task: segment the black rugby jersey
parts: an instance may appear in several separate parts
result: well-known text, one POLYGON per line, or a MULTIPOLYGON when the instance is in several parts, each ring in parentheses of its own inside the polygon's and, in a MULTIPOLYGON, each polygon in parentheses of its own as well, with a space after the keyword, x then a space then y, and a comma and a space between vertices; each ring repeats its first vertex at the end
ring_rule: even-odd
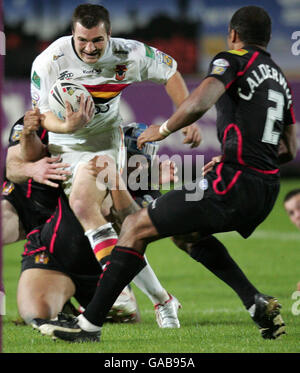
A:
MULTIPOLYGON (((55 188, 42 184, 36 182, 32 179, 29 179, 27 182, 19 184, 18 193, 22 193, 24 198, 28 199, 37 205, 37 207, 45 208, 51 212, 56 208, 57 202, 59 196, 61 192, 61 187, 55 188)), ((9 138, 9 147, 19 144, 21 135, 24 125, 24 117, 22 117, 14 124, 11 130, 9 138)), ((37 133, 44 145, 48 145, 48 132, 44 128, 40 126, 37 133)), ((9 182, 5 174, 4 179, 4 187, 5 183, 9 182)))
POLYGON ((295 123, 295 118, 293 112, 292 92, 282 71, 271 58, 270 54, 262 49, 252 46, 246 46, 242 49, 222 52, 215 56, 210 65, 207 77, 214 77, 224 83, 226 91, 220 98, 216 104, 217 114, 217 127, 218 137, 222 148, 223 162, 229 163, 249 168, 262 174, 279 174, 278 163, 278 144, 284 126, 295 123))

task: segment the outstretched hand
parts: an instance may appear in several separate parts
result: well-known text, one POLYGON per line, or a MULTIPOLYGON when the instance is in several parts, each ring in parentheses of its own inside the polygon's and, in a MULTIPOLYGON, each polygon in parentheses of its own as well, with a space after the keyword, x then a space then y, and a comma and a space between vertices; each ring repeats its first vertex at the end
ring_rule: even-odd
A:
POLYGON ((166 137, 162 135, 161 135, 159 131, 160 125, 151 125, 138 137, 137 141, 137 145, 138 149, 142 149, 142 148, 146 142, 159 141, 164 139, 166 137))

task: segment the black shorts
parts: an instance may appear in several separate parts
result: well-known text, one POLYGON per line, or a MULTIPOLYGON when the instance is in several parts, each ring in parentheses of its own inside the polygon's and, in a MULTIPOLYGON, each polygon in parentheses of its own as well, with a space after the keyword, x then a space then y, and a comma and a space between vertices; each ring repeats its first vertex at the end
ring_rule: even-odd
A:
POLYGON ((9 201, 16 210, 23 227, 26 234, 30 232, 34 228, 44 223, 51 215, 54 209, 56 205, 53 206, 53 210, 51 210, 43 206, 38 205, 32 198, 26 198, 22 189, 20 185, 9 182, 6 184, 6 188, 10 189, 8 194, 2 193, 2 199, 9 201))
POLYGON ((28 269, 35 268, 58 271, 68 276, 74 283, 76 290, 74 296, 81 306, 86 307, 94 295, 99 277, 102 271, 100 267, 93 256, 92 250, 89 248, 91 252, 91 256, 86 255, 83 260, 82 256, 77 256, 77 258, 72 258, 72 266, 70 267, 70 262, 67 251, 64 254, 64 260, 57 254, 57 250, 51 253, 49 249, 41 243, 40 232, 39 227, 28 235, 28 240, 24 247, 21 270, 22 272, 28 269), (76 272, 72 271, 72 267, 77 268, 80 266, 80 271, 76 270, 76 272))
POLYGON ((194 232, 198 232, 204 237, 211 234, 232 231, 237 231, 246 239, 268 215, 273 207, 279 192, 279 177, 267 175, 259 175, 254 171, 238 168, 227 164, 223 164, 206 175, 206 181, 201 181, 199 186, 199 179, 194 185, 194 189, 185 188, 168 192, 157 199, 148 206, 148 213, 159 234, 164 237, 194 232), (188 202, 187 198, 195 200, 188 202))

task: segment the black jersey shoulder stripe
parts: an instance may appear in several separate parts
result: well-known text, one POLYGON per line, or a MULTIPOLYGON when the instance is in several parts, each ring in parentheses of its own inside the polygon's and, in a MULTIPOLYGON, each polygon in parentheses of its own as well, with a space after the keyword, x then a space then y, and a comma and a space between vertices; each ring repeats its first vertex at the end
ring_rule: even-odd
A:
POLYGON ((254 52, 244 69, 241 71, 237 72, 236 77, 230 82, 226 85, 226 91, 236 80, 236 79, 244 75, 246 72, 254 62, 259 55, 261 53, 257 51, 255 52, 254 52))

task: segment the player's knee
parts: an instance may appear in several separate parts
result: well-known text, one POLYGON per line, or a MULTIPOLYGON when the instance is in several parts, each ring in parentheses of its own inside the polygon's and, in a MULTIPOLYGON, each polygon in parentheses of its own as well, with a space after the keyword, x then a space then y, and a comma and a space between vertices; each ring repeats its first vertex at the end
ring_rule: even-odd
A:
POLYGON ((143 247, 143 243, 149 238, 153 237, 156 231, 152 223, 147 214, 146 209, 142 209, 133 214, 127 216, 122 224, 122 228, 120 236, 121 242, 129 244, 133 247, 143 247))
POLYGON ((19 223, 19 218, 17 213, 13 206, 12 207, 11 203, 5 200, 1 200, 2 220, 2 241, 3 245, 15 242, 19 239, 19 234, 20 230, 19 223))
POLYGON ((49 319, 54 317, 57 315, 53 315, 50 304, 47 302, 43 296, 41 296, 37 298, 39 299, 33 299, 29 302, 22 300, 18 302, 18 306, 19 314, 26 324, 30 324, 31 323, 33 319, 39 318, 44 319, 49 319))

